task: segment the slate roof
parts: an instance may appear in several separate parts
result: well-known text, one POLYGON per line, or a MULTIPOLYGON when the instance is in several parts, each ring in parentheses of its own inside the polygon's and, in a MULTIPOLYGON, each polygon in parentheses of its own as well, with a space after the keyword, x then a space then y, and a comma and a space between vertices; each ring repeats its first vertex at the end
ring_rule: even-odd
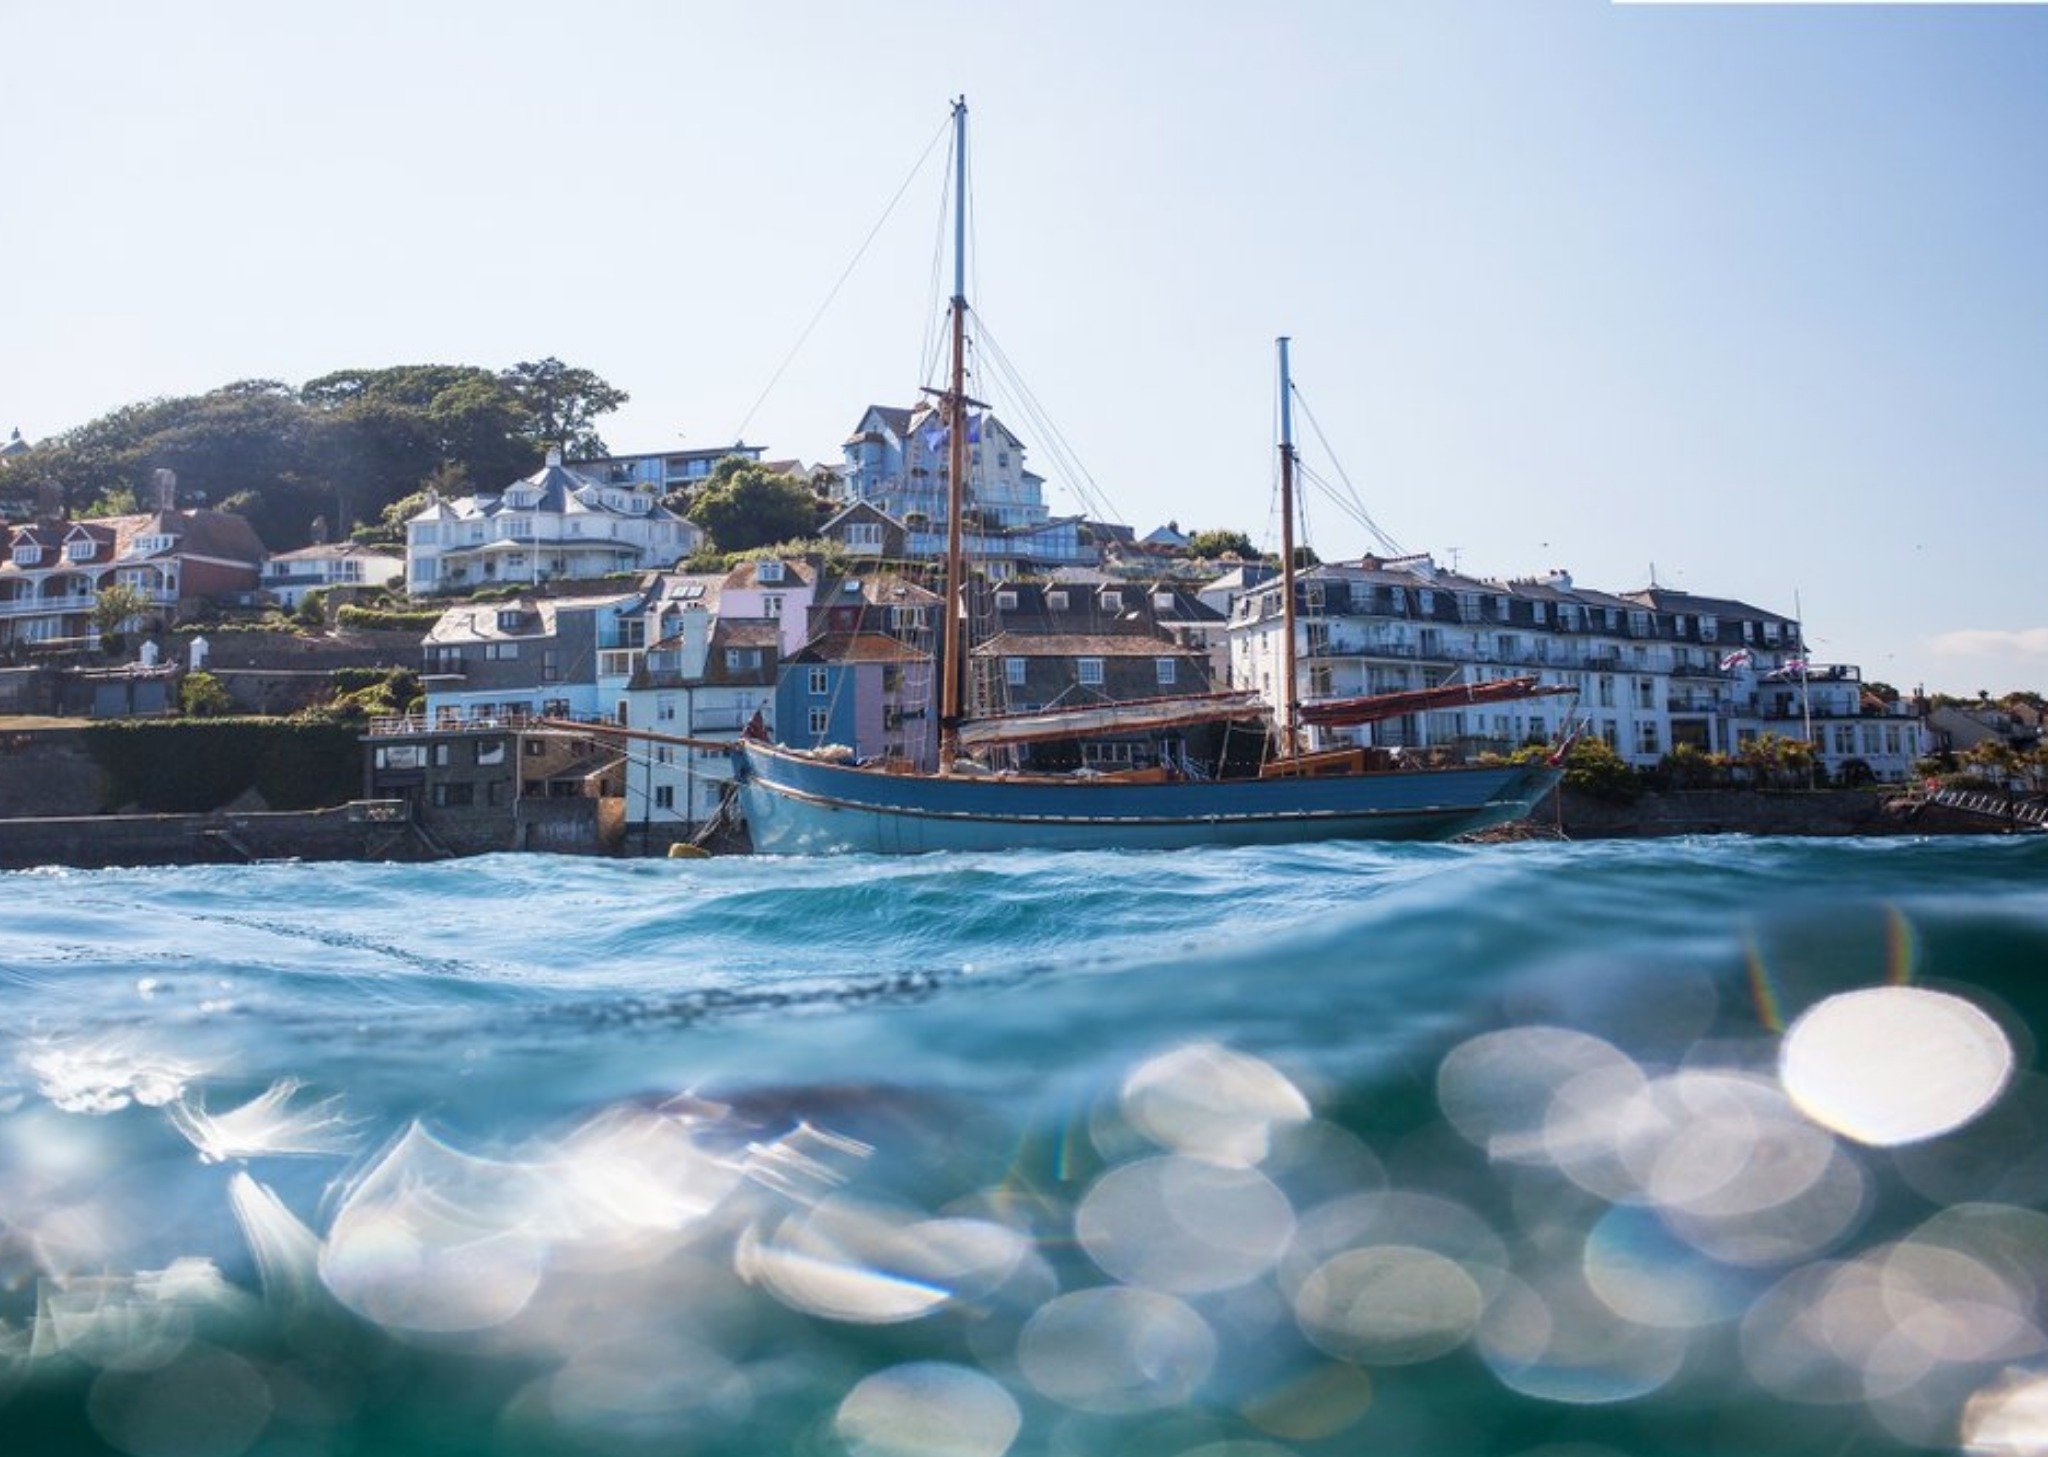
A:
POLYGON ((1003 633, 971 650, 976 657, 1150 657, 1200 656, 1175 641, 1139 634, 1067 634, 1003 633))
POLYGON ((798 664, 847 662, 866 663, 922 663, 931 661, 930 654, 886 634, 856 632, 852 633, 828 633, 815 638, 787 661, 798 664))
POLYGON ((492 602, 458 604, 447 609, 422 641, 427 645, 472 643, 499 640, 529 640, 555 637, 561 615, 579 612, 594 612, 630 599, 618 593, 604 596, 521 598, 492 602), (501 614, 519 613, 517 626, 500 626, 501 614))
POLYGON ((679 517, 637 487, 607 482, 552 461, 497 493, 434 501, 410 518, 409 522, 486 519, 505 514, 583 515, 653 521, 681 521, 679 517), (651 501, 646 511, 628 512, 605 505, 604 494, 623 492, 645 496, 651 501))

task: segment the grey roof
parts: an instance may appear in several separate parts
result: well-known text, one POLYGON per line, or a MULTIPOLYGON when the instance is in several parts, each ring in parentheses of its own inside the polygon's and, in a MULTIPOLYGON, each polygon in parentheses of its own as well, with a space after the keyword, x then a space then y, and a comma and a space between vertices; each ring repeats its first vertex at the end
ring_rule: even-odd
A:
POLYGON ((1699 596, 1669 588, 1653 587, 1627 594, 1628 599, 1639 605, 1649 606, 1658 611, 1738 618, 1752 618, 1789 622, 1793 620, 1782 614, 1736 600, 1699 596))
POLYGON ((614 594, 601 596, 517 598, 493 602, 461 604, 447 608, 423 641, 428 644, 451 644, 501 640, 545 639, 557 635, 561 616, 581 612, 593 612, 632 601, 632 594, 614 594), (506 615, 517 613, 518 619, 515 625, 500 626, 506 615))
POLYGON ((638 488, 600 480, 557 463, 550 463, 494 495, 484 494, 434 502, 415 515, 409 521, 488 519, 503 514, 591 515, 674 522, 683 519, 653 499, 645 512, 624 512, 605 504, 605 493, 633 492, 638 488))

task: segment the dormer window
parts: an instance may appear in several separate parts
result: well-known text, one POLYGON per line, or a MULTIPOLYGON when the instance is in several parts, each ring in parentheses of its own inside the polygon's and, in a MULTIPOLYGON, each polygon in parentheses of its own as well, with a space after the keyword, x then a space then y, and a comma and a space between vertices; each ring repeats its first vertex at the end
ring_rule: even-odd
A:
POLYGON ((15 563, 21 566, 35 566, 41 564, 43 549, 40 545, 31 543, 20 543, 13 548, 12 556, 15 563))
POLYGON ((1046 605, 1049 611, 1065 611, 1068 607, 1068 593, 1062 589, 1056 589, 1046 592, 1046 605))
POLYGON ((97 553, 98 543, 88 537, 73 540, 66 544, 66 556, 73 561, 88 561, 97 553))
POLYGON ((757 581, 765 583, 780 582, 784 580, 784 564, 778 560, 768 560, 760 562, 757 574, 757 581))
POLYGON ((1123 604, 1121 591, 1117 589, 1104 589, 1100 597, 1101 606, 1104 611, 1121 611, 1123 604))
POLYGON ((1163 612, 1171 611, 1175 604, 1175 598, 1173 593, 1169 591, 1159 591, 1153 595, 1153 604, 1156 611, 1163 612))
POLYGON ((524 612, 517 610, 504 610, 497 613, 497 630, 510 632, 518 631, 524 622, 524 612))
POLYGON ((1018 606, 1018 598, 1016 592, 1009 590, 997 591, 996 598, 996 606, 998 610, 1005 611, 1015 610, 1018 606))

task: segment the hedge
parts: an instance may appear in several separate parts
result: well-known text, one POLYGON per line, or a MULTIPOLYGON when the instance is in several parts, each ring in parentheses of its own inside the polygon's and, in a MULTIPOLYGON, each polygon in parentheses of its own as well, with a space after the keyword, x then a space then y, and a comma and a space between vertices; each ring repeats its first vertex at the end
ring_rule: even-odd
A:
POLYGON ((134 806, 147 813, 199 813, 222 808, 253 786, 272 810, 296 810, 333 806, 359 796, 362 782, 362 749, 358 728, 342 724, 247 718, 197 720, 127 720, 94 724, 85 730, 85 744, 106 778, 104 811, 134 806))
POLYGON ((423 611, 387 611, 364 608, 350 604, 340 607, 336 614, 337 624, 342 627, 400 631, 428 631, 441 619, 442 613, 439 609, 423 611))

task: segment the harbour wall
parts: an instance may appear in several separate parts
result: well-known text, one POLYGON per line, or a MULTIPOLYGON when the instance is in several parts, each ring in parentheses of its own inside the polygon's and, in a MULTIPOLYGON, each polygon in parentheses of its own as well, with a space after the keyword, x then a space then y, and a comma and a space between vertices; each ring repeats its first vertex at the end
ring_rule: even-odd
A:
POLYGON ((125 815, 0 819, 0 869, 13 870, 56 865, 84 868, 143 865, 239 864, 276 859, 372 861, 426 859, 432 856, 405 818, 380 819, 357 804, 322 810, 195 815, 125 815))

